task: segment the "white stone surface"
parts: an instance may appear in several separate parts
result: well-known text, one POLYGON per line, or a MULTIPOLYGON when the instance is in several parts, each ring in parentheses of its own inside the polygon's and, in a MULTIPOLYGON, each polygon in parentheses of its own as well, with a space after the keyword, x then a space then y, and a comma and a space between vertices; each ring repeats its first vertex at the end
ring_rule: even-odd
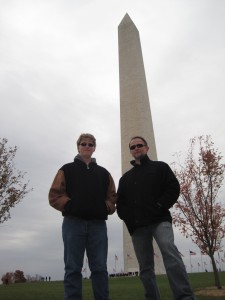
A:
MULTIPOLYGON (((122 166, 122 173, 124 173, 131 168, 130 161, 131 159, 128 146, 130 139, 134 136, 139 135, 144 137, 147 141, 150 149, 149 151, 149 155, 152 160, 157 160, 157 156, 155 140, 150 107, 149 98, 146 79, 139 33, 135 25, 127 13, 122 20, 118 27, 119 55, 119 67, 120 89, 120 107, 121 129, 121 144, 122 166)), ((123 240, 124 262, 124 272, 132 272, 139 271, 138 263, 134 251, 131 239, 125 225, 123 227, 123 240)), ((165 270, 160 252, 155 242, 154 241, 155 261, 155 270, 157 274, 165 273, 165 270)))

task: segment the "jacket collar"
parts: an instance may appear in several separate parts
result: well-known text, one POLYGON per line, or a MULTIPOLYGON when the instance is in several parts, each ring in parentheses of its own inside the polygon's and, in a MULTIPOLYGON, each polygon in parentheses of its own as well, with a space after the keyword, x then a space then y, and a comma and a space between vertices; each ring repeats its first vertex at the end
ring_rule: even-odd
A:
MULTIPOLYGON (((74 161, 77 160, 81 161, 86 164, 86 161, 85 163, 80 154, 77 154, 74 159, 74 161)), ((97 163, 95 158, 91 158, 91 162, 89 163, 93 163, 97 164, 97 163)))
MULTIPOLYGON (((143 156, 140 161, 142 163, 140 165, 144 165, 148 163, 150 160, 150 159, 147 154, 143 156)), ((133 160, 129 162, 134 166, 139 166, 139 164, 136 163, 135 160, 133 160)))

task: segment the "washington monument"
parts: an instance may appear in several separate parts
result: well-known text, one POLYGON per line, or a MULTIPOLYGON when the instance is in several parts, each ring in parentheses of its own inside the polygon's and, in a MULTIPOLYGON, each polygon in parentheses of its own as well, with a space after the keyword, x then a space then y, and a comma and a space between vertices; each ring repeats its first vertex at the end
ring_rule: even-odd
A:
MULTIPOLYGON (((131 158, 129 154, 128 147, 130 140, 133 136, 142 136, 146 138, 150 147, 150 156, 152 160, 157 160, 157 156, 155 140, 151 113, 147 86, 140 39, 138 30, 127 13, 122 20, 118 27, 119 57, 120 98, 121 139, 122 167, 122 173, 124 173, 131 168, 130 162, 131 158)), ((137 261, 130 236, 124 223, 123 226, 123 243, 124 265, 124 272, 137 272, 139 269, 137 261)), ((155 273, 160 274, 165 273, 165 270, 160 252, 156 243, 154 242, 155 262, 155 273)))

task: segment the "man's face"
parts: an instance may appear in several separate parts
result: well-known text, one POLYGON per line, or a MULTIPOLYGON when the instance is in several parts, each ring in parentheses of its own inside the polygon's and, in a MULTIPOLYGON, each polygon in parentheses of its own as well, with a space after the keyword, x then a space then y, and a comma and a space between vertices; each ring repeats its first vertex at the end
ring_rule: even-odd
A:
POLYGON ((142 139, 138 138, 134 139, 130 142, 130 151, 131 155, 136 159, 134 160, 140 160, 140 158, 146 154, 148 153, 149 147, 145 145, 144 141, 142 139))
POLYGON ((82 139, 78 147, 78 151, 81 156, 84 157, 88 158, 92 156, 92 155, 95 150, 95 148, 92 140, 88 138, 83 138, 85 139, 82 139))

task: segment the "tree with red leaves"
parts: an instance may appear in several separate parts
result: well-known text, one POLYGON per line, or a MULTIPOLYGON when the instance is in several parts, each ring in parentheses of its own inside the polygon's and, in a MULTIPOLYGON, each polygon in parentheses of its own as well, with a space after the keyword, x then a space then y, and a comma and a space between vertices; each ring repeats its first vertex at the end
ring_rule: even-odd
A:
POLYGON ((7 273, 3 275, 1 279, 3 283, 3 284, 7 285, 13 283, 14 283, 14 273, 12 272, 7 272, 7 273))
POLYGON ((0 139, 0 224, 4 222, 10 218, 10 209, 20 202, 23 197, 29 192, 28 188, 27 183, 22 183, 25 174, 15 169, 14 164, 14 160, 16 153, 17 149, 16 145, 13 149, 12 147, 7 148, 7 139, 3 138, 4 139, 0 139))
POLYGON ((19 283, 26 282, 26 278, 24 276, 24 272, 20 270, 16 270, 14 273, 14 277, 15 283, 19 283))
POLYGON ((221 285, 218 271, 214 257, 214 253, 221 250, 222 246, 221 244, 222 240, 225 236, 225 211, 224 206, 219 200, 219 191, 222 186, 224 178, 225 165, 221 160, 223 158, 218 150, 214 148, 214 144, 210 136, 201 136, 190 140, 190 146, 188 150, 187 156, 182 165, 179 161, 174 163, 174 171, 180 183, 181 189, 180 197, 178 201, 175 205, 175 212, 173 212, 173 222, 179 229, 184 236, 189 237, 199 247, 201 252, 209 256, 211 260, 215 279, 215 284, 220 290, 221 285))

